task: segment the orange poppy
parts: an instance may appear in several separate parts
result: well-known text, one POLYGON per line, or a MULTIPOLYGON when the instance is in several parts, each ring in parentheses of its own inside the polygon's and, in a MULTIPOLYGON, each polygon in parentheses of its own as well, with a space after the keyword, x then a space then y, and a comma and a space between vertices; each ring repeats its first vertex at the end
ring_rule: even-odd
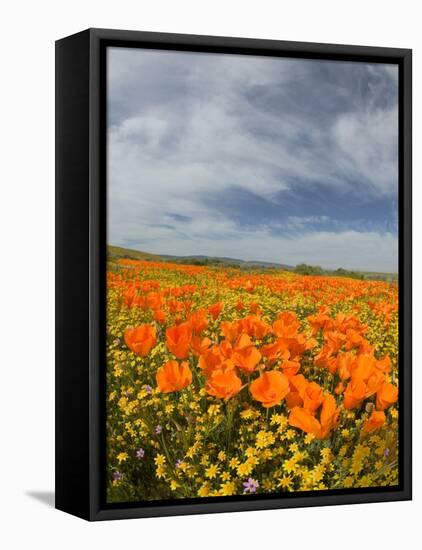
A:
POLYGON ((200 368, 206 376, 210 376, 213 371, 219 368, 221 368, 222 364, 226 358, 222 354, 219 346, 214 346, 211 348, 209 348, 201 354, 199 360, 198 364, 200 368))
POLYGON ((124 337, 126 345, 135 353, 143 357, 145 357, 156 343, 157 340, 156 335, 156 330, 154 326, 148 324, 144 324, 132 329, 127 329, 125 332, 124 337))
POLYGON ((376 394, 376 408, 379 410, 383 410, 387 408, 396 402, 398 398, 398 388, 392 384, 388 382, 384 382, 379 389, 376 394))
POLYGON ((166 316, 163 310, 159 309, 159 310, 154 311, 154 320, 162 324, 165 324, 166 322, 166 316))
POLYGON ((335 388, 334 390, 337 395, 340 395, 344 392, 345 388, 344 384, 343 382, 339 382, 335 388))
POLYGON ((244 286, 245 290, 250 291, 248 292, 253 292, 255 287, 252 281, 248 280, 245 284, 244 286))
POLYGON ((328 394, 324 396, 319 421, 310 410, 303 407, 296 406, 291 410, 288 421, 291 426, 296 427, 308 433, 312 433, 319 439, 324 439, 328 437, 337 423, 340 409, 336 405, 335 399, 332 395, 328 394))
POLYGON ((167 300, 167 305, 171 314, 182 313, 180 312, 184 311, 184 306, 183 302, 176 300, 167 300))
POLYGON ((361 430, 365 433, 370 433, 378 429, 384 425, 386 419, 385 414, 383 411, 374 410, 368 420, 365 421, 361 430))
POLYGON ((318 367, 323 368, 327 368, 331 374, 335 374, 337 370, 337 357, 333 356, 330 348, 326 345, 321 348, 319 353, 315 357, 314 363, 318 367))
POLYGON ((270 333, 271 329, 270 325, 269 325, 264 321, 258 317, 254 316, 256 317, 253 317, 253 336, 258 339, 262 339, 263 338, 270 333))
POLYGON ((343 345, 345 340, 345 335, 337 331, 328 331, 324 333, 324 338, 326 341, 326 345, 328 352, 328 356, 336 354, 340 349, 343 345))
POLYGON ((157 370, 156 377, 158 388, 162 393, 176 392, 188 386, 192 383, 192 374, 187 361, 183 362, 180 364, 174 360, 170 360, 157 370))
POLYGON ((245 306, 241 300, 238 300, 237 305, 236 303, 236 308, 238 311, 242 311, 245 307, 245 306))
POLYGON ((277 405, 284 399, 289 392, 289 380, 284 374, 279 371, 274 370, 265 372, 258 378, 253 381, 250 385, 250 391, 254 399, 261 402, 264 407, 267 408, 277 405))
POLYGON ((220 352, 224 358, 228 358, 227 359, 231 358, 233 352, 233 348, 231 344, 227 340, 223 340, 219 345, 220 352))
POLYGON ((344 399, 343 404, 346 409, 350 409, 354 408, 359 407, 365 397, 367 389, 366 384, 362 380, 358 379, 352 379, 348 384, 344 393, 344 399))
POLYGON ((219 369, 213 371, 207 380, 205 387, 208 394, 222 399, 228 400, 240 391, 242 384, 241 379, 236 374, 229 361, 225 364, 223 364, 223 368, 219 369))
POLYGON ((331 374, 334 375, 337 371, 337 357, 331 357, 326 360, 326 367, 331 374))
POLYGON ((249 309, 251 313, 259 315, 262 314, 262 310, 263 311, 259 304, 256 302, 251 302, 249 308, 249 309))
POLYGON ((385 379, 384 373, 378 368, 374 368, 371 374, 366 382, 367 388, 365 397, 369 397, 377 392, 381 387, 385 379))
POLYGON ((152 310, 156 310, 161 309, 161 308, 163 304, 162 296, 160 292, 149 292, 151 293, 147 294, 146 299, 148 307, 152 309, 152 310))
POLYGON ((315 335, 317 334, 319 330, 324 329, 328 321, 329 322, 330 321, 330 317, 326 314, 324 310, 321 310, 318 314, 310 316, 307 317, 307 318, 312 330, 312 334, 315 335))
POLYGON ((236 340, 233 347, 234 351, 239 351, 243 349, 245 349, 253 345, 252 341, 249 335, 244 333, 242 333, 236 340))
POLYGON ((277 359, 281 359, 288 360, 290 356, 290 352, 287 346, 286 341, 282 339, 278 339, 276 342, 262 346, 261 351, 260 349, 262 355, 267 358, 270 363, 276 361, 277 359))
POLYGON ((300 323, 295 313, 291 312, 284 312, 279 314, 278 318, 273 324, 273 331, 275 335, 281 338, 292 338, 296 335, 298 330, 300 326, 300 323))
POLYGON ((340 409, 336 405, 335 399, 332 395, 328 394, 324 396, 324 398, 320 415, 320 423, 321 427, 320 431, 317 435, 318 439, 323 439, 327 438, 330 434, 332 430, 336 425, 339 417, 340 409))
POLYGON ((356 356, 350 352, 344 352, 338 354, 337 359, 337 371, 339 375, 342 380, 346 380, 350 378, 352 365, 356 359, 356 356))
POLYGON ((148 308, 147 300, 146 296, 136 296, 133 303, 138 307, 144 310, 148 308))
POLYGON ((208 310, 214 320, 216 320, 220 314, 223 308, 223 304, 222 302, 218 302, 208 307, 208 310))
POLYGON ((284 360, 281 365, 283 372, 286 376, 293 376, 297 374, 300 368, 300 363, 297 361, 284 360))
POLYGON ((257 348, 253 345, 252 345, 250 337, 246 334, 242 334, 237 340, 234 346, 233 351, 231 358, 234 364, 239 368, 247 373, 251 373, 259 362, 261 358, 261 355, 257 348))
POLYGON ((234 364, 240 369, 245 372, 249 374, 253 372, 255 368, 258 364, 261 358, 261 354, 255 346, 248 346, 234 352, 231 357, 234 364))
POLYGON ((286 402, 287 406, 289 409, 293 409, 294 407, 298 407, 303 405, 303 400, 299 393, 290 391, 286 396, 286 402))
POLYGON ((123 301, 126 307, 131 308, 134 303, 135 297, 135 290, 133 287, 126 290, 123 295, 123 301))
POLYGON ((196 311, 191 314, 188 320, 191 326, 193 333, 198 335, 202 333, 206 329, 208 325, 208 321, 206 317, 206 313, 204 309, 201 309, 196 311))
POLYGON ((182 359, 186 358, 189 353, 189 348, 191 340, 192 335, 192 331, 191 327, 189 323, 185 322, 175 326, 171 327, 166 330, 166 344, 170 352, 174 354, 177 358, 182 359))
POLYGON ((323 391, 321 387, 315 382, 309 382, 300 389, 300 394, 303 400, 303 407, 311 412, 315 411, 319 408, 323 401, 323 391))
POLYGON ((194 354, 199 356, 206 352, 211 344, 211 340, 207 337, 202 338, 201 336, 193 336, 191 340, 191 347, 194 354))
POLYGON ((294 360, 298 359, 304 352, 314 348, 317 344, 316 340, 312 338, 308 339, 304 334, 297 334, 294 338, 290 338, 286 339, 287 345, 290 352, 290 359, 294 360))
POLYGON ((256 315, 250 315, 238 321, 241 331, 247 334, 251 337, 253 337, 257 339, 261 339, 267 335, 270 331, 271 327, 256 315))
POLYGON ((391 360, 389 356, 387 354, 384 358, 376 362, 376 365, 378 369, 387 374, 391 369, 391 360))
POLYGON ((352 378, 358 379, 366 382, 373 372, 376 367, 376 361, 375 357, 369 354, 361 354, 357 356, 356 361, 352 364, 351 369, 352 378))
POLYGON ((232 343, 239 337, 240 330, 240 326, 239 323, 235 322, 234 322, 225 321, 221 322, 220 327, 222 333, 227 340, 232 343))
POLYGON ((290 426, 298 428, 306 432, 306 433, 319 434, 321 426, 319 422, 310 411, 298 406, 294 406, 289 415, 288 421, 290 426))
POLYGON ((350 350, 354 348, 360 348, 364 340, 361 334, 355 330, 353 329, 348 329, 346 332, 346 338, 345 349, 349 351, 350 350))
POLYGON ((286 397, 286 403, 288 408, 292 408, 296 406, 303 406, 303 397, 302 397, 304 389, 308 383, 305 377, 301 374, 293 376, 289 376, 289 392, 286 397))

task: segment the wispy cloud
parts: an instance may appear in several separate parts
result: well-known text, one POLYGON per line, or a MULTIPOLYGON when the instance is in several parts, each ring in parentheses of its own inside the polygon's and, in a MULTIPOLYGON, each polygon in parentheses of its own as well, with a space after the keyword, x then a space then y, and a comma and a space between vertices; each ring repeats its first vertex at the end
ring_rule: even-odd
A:
POLYGON ((109 242, 122 245, 130 243, 153 252, 180 254, 211 254, 272 261, 317 263, 324 266, 384 270, 397 270, 396 212, 397 194, 397 75, 395 66, 153 51, 119 48, 109 50, 109 93, 108 171, 109 181, 109 242))

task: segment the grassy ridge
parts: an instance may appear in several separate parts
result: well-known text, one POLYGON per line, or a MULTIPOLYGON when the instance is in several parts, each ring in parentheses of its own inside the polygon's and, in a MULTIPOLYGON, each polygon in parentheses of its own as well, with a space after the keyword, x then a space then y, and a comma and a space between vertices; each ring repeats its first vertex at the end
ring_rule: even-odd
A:
POLYGON ((109 245, 107 247, 107 255, 110 260, 115 260, 121 258, 125 258, 137 260, 158 261, 163 261, 163 258, 161 256, 131 249, 109 245))

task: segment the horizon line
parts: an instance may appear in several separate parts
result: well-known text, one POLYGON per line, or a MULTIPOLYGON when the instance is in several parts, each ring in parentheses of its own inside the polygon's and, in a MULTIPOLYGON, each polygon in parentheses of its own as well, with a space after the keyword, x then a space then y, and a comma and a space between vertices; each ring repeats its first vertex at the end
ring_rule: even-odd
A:
POLYGON ((334 271, 341 269, 348 271, 360 273, 376 273, 392 275, 398 275, 398 271, 387 271, 344 267, 340 265, 335 268, 324 267, 323 265, 307 263, 305 260, 298 263, 292 264, 285 262, 276 261, 272 260, 244 259, 236 257, 223 255, 213 255, 204 253, 192 254, 173 254, 158 252, 152 252, 115 244, 107 243, 107 246, 129 250, 154 256, 166 256, 178 258, 196 258, 203 257, 216 259, 220 258, 248 263, 274 264, 280 266, 296 267, 302 265, 306 265, 310 267, 318 267, 326 271, 334 271))

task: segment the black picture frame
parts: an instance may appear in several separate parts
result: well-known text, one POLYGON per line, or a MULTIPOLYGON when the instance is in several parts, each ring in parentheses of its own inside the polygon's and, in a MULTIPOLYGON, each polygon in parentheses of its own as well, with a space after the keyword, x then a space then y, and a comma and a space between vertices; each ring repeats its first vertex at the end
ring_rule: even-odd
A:
POLYGON ((411 215, 412 140, 412 52, 408 49, 323 44, 99 29, 89 29, 56 42, 56 508, 88 520, 100 520, 344 504, 407 500, 412 498, 411 325, 411 248, 412 228, 411 215), (393 63, 399 65, 399 321, 400 395, 399 399, 400 485, 396 488, 357 489, 261 496, 211 498, 115 505, 105 504, 105 390, 105 344, 106 185, 105 181, 106 125, 105 49, 109 46, 116 46, 202 52, 213 52, 320 59, 393 63))

